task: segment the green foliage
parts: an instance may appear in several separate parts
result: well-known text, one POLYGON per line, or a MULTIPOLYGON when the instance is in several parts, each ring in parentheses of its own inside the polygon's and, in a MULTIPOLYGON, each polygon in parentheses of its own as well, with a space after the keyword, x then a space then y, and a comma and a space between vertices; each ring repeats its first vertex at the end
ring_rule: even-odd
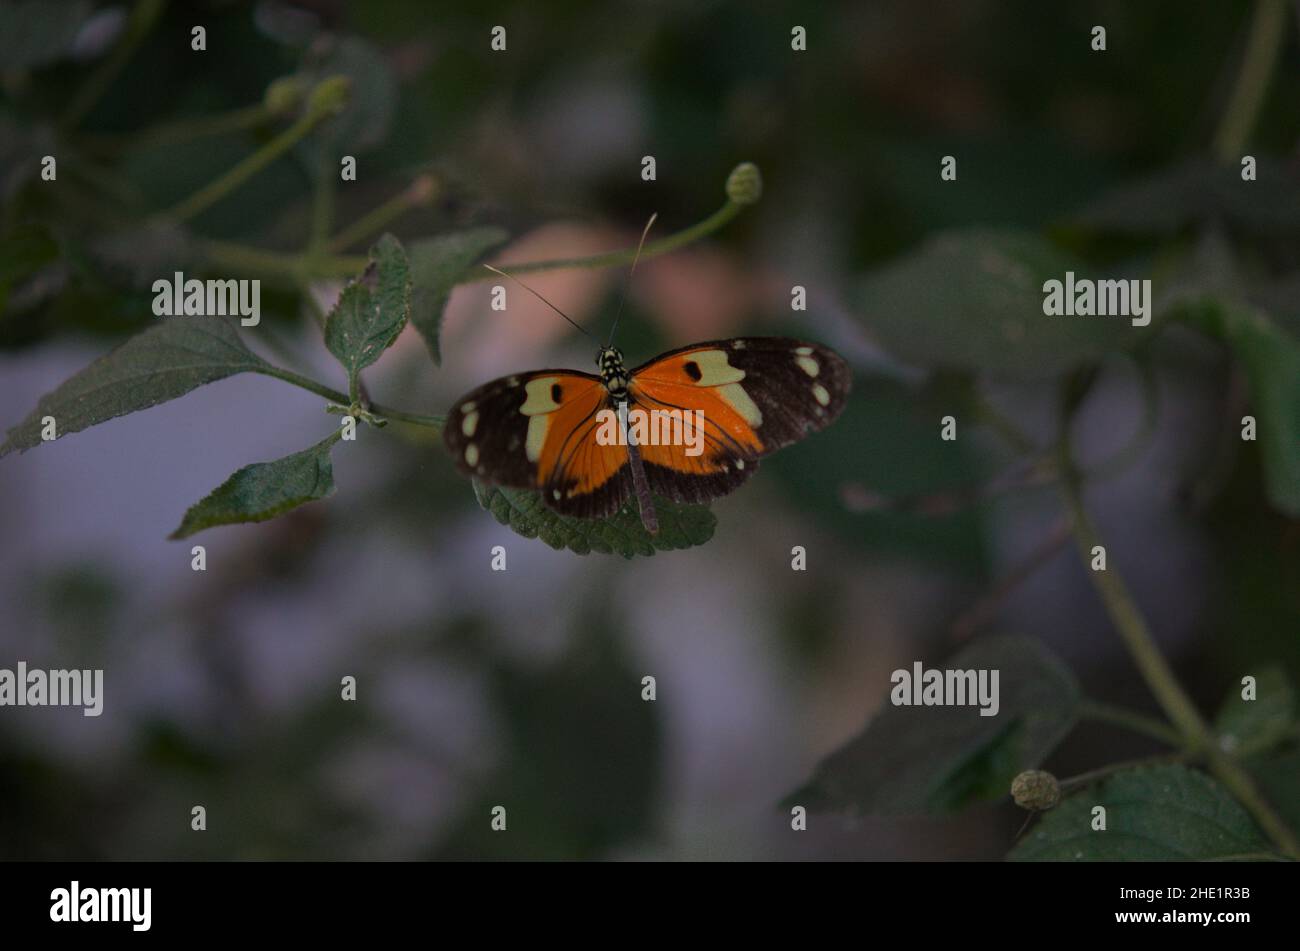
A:
POLYGON ((978 706, 896 706, 888 702, 870 719, 864 731, 821 763, 808 784, 785 799, 788 805, 804 805, 811 811, 845 811, 856 814, 883 815, 955 811, 976 801, 1005 795, 1016 773, 1038 766, 1072 729, 1078 714, 1079 690, 1074 678, 1061 662, 1035 641, 1013 636, 983 638, 946 661, 947 670, 1000 670, 1000 710, 996 716, 981 716, 978 706))
POLYGON ((971 229, 943 233, 866 276, 856 297, 858 315, 886 349, 904 361, 921 367, 957 369, 1013 378, 1048 378, 1096 360, 1109 351, 1130 347, 1136 339, 1129 322, 1121 319, 1048 317, 1043 314, 1043 284, 1048 279, 1064 280, 1067 270, 1083 278, 1088 269, 1085 263, 1029 231, 971 229))
POLYGON ((325 345, 347 370, 350 382, 364 368, 374 363, 395 340, 405 326, 410 312, 411 280, 406 255, 400 243, 390 235, 384 235, 370 252, 370 263, 362 276, 345 287, 335 307, 327 317, 325 328, 325 345))
POLYGON ((1206 333, 1223 341, 1238 359, 1248 379, 1262 457, 1266 491, 1273 504, 1291 516, 1300 515, 1300 341, 1280 328, 1263 311, 1219 296, 1179 301, 1172 313, 1206 333))
POLYGON ((24 451, 41 443, 42 418, 54 416, 59 438, 105 421, 180 397, 197 387, 242 372, 264 372, 269 366, 245 347, 230 320, 219 317, 190 318, 172 317, 131 339, 107 355, 100 358, 39 400, 37 407, 22 422, 9 430, 6 441, 0 448, 0 457, 14 451, 24 451))
POLYGON ((70 56, 74 38, 92 12, 93 4, 87 0, 16 0, 0 5, 0 72, 37 68, 70 56))
POLYGON ((1269 749, 1290 735, 1295 727, 1296 702, 1293 689, 1284 671, 1278 667, 1269 667, 1259 671, 1256 677, 1256 694, 1253 700, 1243 699, 1241 686, 1235 686, 1220 708, 1215 723, 1216 732, 1224 749, 1237 755, 1246 756, 1269 749))
POLYGON ((1065 799, 1059 807, 1045 814, 1034 829, 1011 852, 1009 858, 1019 861, 1200 861, 1262 856, 1269 847, 1245 809, 1218 783, 1203 773, 1178 765, 1125 769, 1065 799), (1092 830, 1092 809, 1097 806, 1106 808, 1106 830, 1092 830))
POLYGON ((1240 165, 1224 165, 1201 155, 1105 192, 1071 220, 1073 225, 1088 230, 1113 233, 1146 235, 1175 232, 1205 222, 1226 223, 1252 233, 1271 234, 1293 233, 1300 224, 1300 191, 1295 173, 1283 161, 1267 156, 1258 157, 1255 181, 1242 181, 1240 165))
POLYGON ((656 552, 687 548, 704 544, 712 537, 717 519, 707 506, 682 504, 656 497, 655 504, 659 522, 659 532, 653 536, 644 529, 635 500, 631 500, 615 515, 601 519, 585 519, 561 515, 546 507, 537 492, 484 485, 475 480, 474 489, 480 505, 489 511, 499 522, 525 538, 539 538, 554 549, 567 549, 581 556, 593 552, 621 555, 629 559, 637 555, 650 556, 656 552))
POLYGON ((333 434, 311 448, 274 461, 252 464, 238 470, 220 486, 189 509, 170 538, 177 541, 210 527, 229 524, 259 522, 277 517, 308 502, 328 497, 335 492, 330 452, 339 435, 333 434))
POLYGON ((409 250, 410 265, 416 288, 412 301, 411 320, 423 339, 435 363, 441 363, 440 333, 444 310, 452 288, 486 252, 503 243, 509 235, 498 227, 480 227, 413 242, 409 250))

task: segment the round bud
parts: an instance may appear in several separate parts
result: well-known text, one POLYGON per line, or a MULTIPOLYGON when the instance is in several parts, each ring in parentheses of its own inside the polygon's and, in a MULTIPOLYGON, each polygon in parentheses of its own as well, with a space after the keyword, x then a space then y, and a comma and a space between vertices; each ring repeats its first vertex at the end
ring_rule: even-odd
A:
POLYGON ((761 197, 762 191, 762 181, 760 172, 757 166, 750 162, 745 162, 736 166, 729 175, 726 184, 726 193, 730 201, 739 205, 751 205, 757 203, 761 197))
POLYGON ((264 94, 263 103, 266 109, 274 115, 284 115, 296 108, 302 99, 306 89, 306 85, 301 77, 295 76, 284 76, 273 81, 268 85, 264 94))
POLYGON ((1011 794, 1016 804, 1022 808, 1032 811, 1045 811, 1054 808, 1061 799, 1060 783, 1053 774, 1040 770, 1028 770, 1017 775, 1011 785, 1011 794))
POLYGON ((333 75, 322 80, 312 89, 308 102, 308 111, 316 115, 338 113, 346 107, 350 93, 351 81, 346 75, 333 75))

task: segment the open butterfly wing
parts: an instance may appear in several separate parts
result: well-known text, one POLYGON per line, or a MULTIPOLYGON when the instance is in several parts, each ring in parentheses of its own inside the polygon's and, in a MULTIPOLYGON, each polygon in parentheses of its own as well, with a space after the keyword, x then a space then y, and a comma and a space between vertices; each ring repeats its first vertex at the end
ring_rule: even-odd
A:
POLYGON ((651 490, 678 501, 701 502, 729 493, 757 469, 758 459, 830 424, 844 408, 851 383, 851 373, 842 359, 827 347, 787 338, 739 338, 698 344, 670 352, 634 370, 629 390, 634 405, 648 411, 702 411, 705 420, 703 452, 692 456, 681 442, 641 447, 651 490))
POLYGON ((613 408, 607 391, 597 376, 568 370, 543 370, 493 380, 468 394, 450 410, 443 438, 460 471, 493 484, 538 490, 548 505, 560 513, 584 517, 613 515, 623 504, 631 491, 626 448, 617 444, 601 445, 597 439, 600 409, 613 408))

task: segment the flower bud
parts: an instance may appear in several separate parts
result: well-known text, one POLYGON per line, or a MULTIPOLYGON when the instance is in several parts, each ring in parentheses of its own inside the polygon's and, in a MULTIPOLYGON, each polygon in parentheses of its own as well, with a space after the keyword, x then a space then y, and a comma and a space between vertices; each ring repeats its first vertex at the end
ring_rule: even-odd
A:
POLYGON ((1061 799, 1060 783, 1053 774, 1040 770, 1028 770, 1017 775, 1011 785, 1011 794, 1016 804, 1024 809, 1032 811, 1045 811, 1054 808, 1061 799))
POLYGON ((730 201, 738 205, 751 205, 757 203, 761 197, 762 191, 762 181, 759 169, 756 165, 750 162, 745 162, 736 166, 729 175, 726 184, 726 193, 730 201))

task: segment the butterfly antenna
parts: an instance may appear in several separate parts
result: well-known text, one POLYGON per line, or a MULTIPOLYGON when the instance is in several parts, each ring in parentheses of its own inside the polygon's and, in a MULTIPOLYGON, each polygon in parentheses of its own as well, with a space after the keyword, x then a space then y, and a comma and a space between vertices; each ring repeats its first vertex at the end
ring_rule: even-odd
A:
POLYGON ((611 331, 607 346, 611 346, 627 298, 634 272, 648 234, 657 217, 657 212, 651 215, 644 228, 631 267, 627 276, 623 292, 611 331))
POLYGON ((592 339, 596 339, 590 332, 576 322, 537 291, 516 277, 491 265, 483 264, 484 267, 515 282, 539 299, 575 328, 592 339))

